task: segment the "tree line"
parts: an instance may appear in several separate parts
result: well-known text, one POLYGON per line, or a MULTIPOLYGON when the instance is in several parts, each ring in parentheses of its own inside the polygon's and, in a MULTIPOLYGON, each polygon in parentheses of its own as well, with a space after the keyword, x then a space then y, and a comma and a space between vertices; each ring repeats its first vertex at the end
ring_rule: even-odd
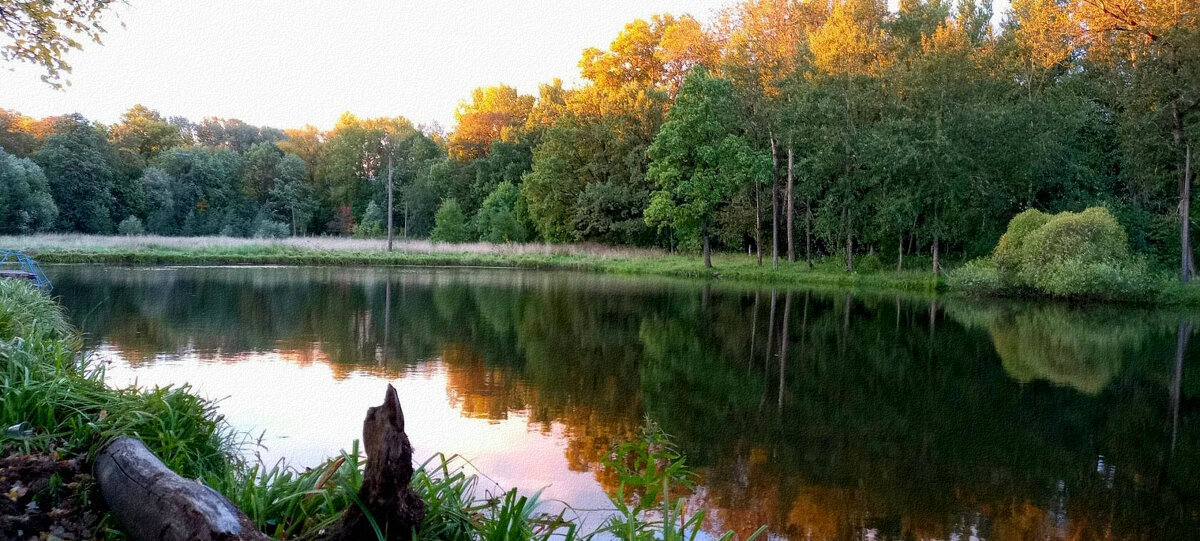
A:
POLYGON ((308 234, 426 237, 451 242, 592 242, 703 251, 746 251, 777 264, 837 255, 851 272, 862 255, 893 261, 899 270, 915 254, 937 273, 943 258, 965 259, 990 252, 1011 217, 1030 207, 1050 212, 1106 206, 1128 231, 1132 248, 1160 267, 1175 266, 1185 280, 1195 272, 1190 237, 1194 142, 1200 134, 1200 8, 1193 2, 1165 0, 1017 0, 998 18, 985 0, 902 0, 893 13, 882 0, 744 0, 705 24, 690 16, 661 15, 628 23, 606 50, 588 48, 578 64, 584 84, 571 89, 554 79, 530 96, 504 84, 476 89, 456 110, 453 132, 399 118, 365 119, 346 113, 330 131, 252 126, 238 120, 210 118, 197 123, 136 106, 108 127, 74 115, 37 120, 7 110, 0 114, 0 211, 2 232, 65 231, 278 236, 308 234))

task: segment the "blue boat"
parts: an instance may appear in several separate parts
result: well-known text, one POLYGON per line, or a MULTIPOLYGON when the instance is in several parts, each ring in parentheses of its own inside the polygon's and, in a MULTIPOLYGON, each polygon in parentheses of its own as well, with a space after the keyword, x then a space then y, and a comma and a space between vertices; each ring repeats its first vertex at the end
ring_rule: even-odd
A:
POLYGON ((30 281, 43 291, 48 292, 53 289, 53 285, 45 274, 36 260, 23 253, 4 250, 0 250, 0 279, 21 279, 30 281))

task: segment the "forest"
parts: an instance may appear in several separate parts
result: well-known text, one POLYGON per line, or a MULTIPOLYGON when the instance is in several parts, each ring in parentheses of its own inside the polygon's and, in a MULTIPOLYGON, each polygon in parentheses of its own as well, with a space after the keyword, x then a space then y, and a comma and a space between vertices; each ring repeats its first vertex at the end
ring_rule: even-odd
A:
POLYGON ((1004 14, 983 0, 901 0, 893 12, 884 0, 745 0, 706 20, 666 14, 629 22, 607 47, 583 50, 578 66, 582 85, 550 80, 532 96, 504 83, 477 89, 460 102, 452 129, 394 118, 362 118, 346 112, 332 129, 258 127, 234 118, 186 119, 135 104, 113 125, 74 114, 38 119, 0 108, 0 234, 47 232, 278 237, 294 235, 385 236, 390 226, 398 237, 442 241, 597 243, 687 251, 752 253, 778 264, 836 255, 853 271, 856 257, 877 254, 901 268, 913 254, 937 271, 941 260, 962 261, 990 253, 1011 218, 1030 208, 1051 213, 1103 206, 1125 227, 1132 250, 1158 270, 1172 269, 1186 281, 1195 272, 1190 238, 1194 145, 1200 135, 1200 9, 1194 0, 1015 0, 1004 14))

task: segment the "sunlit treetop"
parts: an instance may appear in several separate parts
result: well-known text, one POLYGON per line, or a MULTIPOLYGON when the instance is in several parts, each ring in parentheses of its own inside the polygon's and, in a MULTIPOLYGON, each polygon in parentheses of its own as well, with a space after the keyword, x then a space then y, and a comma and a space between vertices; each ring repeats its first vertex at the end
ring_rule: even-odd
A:
POLYGON ((809 45, 815 66, 824 73, 831 75, 861 76, 876 75, 886 66, 885 44, 886 36, 883 25, 887 17, 886 1, 878 0, 841 0, 835 3, 827 21, 824 25, 809 35, 809 45))
POLYGON ((127 159, 132 160, 140 166, 166 149, 184 144, 179 127, 168 123, 159 112, 138 103, 123 114, 120 122, 112 126, 109 131, 109 139, 120 154, 127 159))
POLYGON ((608 52, 593 47, 586 49, 579 64, 581 75, 599 87, 613 89, 630 84, 639 87, 661 87, 673 95, 680 87, 686 74, 696 65, 712 65, 719 56, 718 44, 696 19, 688 15, 678 17, 666 14, 653 16, 650 21, 639 19, 629 23, 611 44, 608 52))
POLYGON ((101 36, 106 30, 100 21, 115 2, 111 0, 0 0, 0 58, 7 62, 26 62, 40 66, 46 70, 41 79, 55 88, 61 88, 66 82, 63 76, 72 69, 63 58, 70 49, 82 49, 82 44, 76 38, 100 43, 101 36))
POLYGON ((807 34, 822 25, 828 16, 829 7, 826 2, 787 0, 752 0, 734 5, 721 14, 718 24, 721 28, 721 34, 727 36, 724 48, 723 75, 748 88, 754 88, 767 97, 778 97, 782 82, 798 70, 798 64, 807 54, 807 34))
POLYGON ((515 142, 524 126, 534 106, 535 100, 533 96, 520 94, 516 89, 507 85, 501 84, 496 86, 476 88, 472 93, 470 101, 463 101, 455 112, 456 127, 449 139, 451 157, 460 160, 470 160, 484 156, 493 141, 515 142))

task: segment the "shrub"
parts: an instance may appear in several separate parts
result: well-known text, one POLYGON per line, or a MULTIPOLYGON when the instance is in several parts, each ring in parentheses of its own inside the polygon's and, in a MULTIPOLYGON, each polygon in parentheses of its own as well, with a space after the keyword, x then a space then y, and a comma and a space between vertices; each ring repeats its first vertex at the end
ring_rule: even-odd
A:
POLYGON ((522 242, 527 238, 525 229, 517 218, 516 208, 520 199, 520 191, 515 185, 509 182, 501 182, 484 200, 475 218, 476 229, 480 232, 481 239, 493 243, 522 242))
POLYGON ((375 238, 385 236, 384 226, 386 217, 382 209, 372 200, 365 210, 362 219, 359 223, 354 225, 352 235, 357 238, 375 238))
POLYGON ((431 241, 457 243, 471 241, 471 236, 466 217, 457 201, 452 198, 445 200, 439 208, 435 217, 435 226, 431 236, 431 241))
POLYGON ((993 252, 992 258, 999 273, 1015 273, 1020 264, 1022 250, 1025 240, 1029 234, 1046 224, 1052 217, 1036 209, 1029 209, 1014 217, 1009 223, 1006 231, 999 241, 993 252))
POLYGON ((981 258, 968 262, 947 274, 947 284, 954 289, 959 289, 976 295, 1000 295, 1005 293, 1005 287, 1001 280, 996 264, 991 258, 981 258))
POLYGON ((285 238, 289 236, 290 232, 290 227, 285 223, 273 220, 262 220, 255 229, 254 238, 285 238))
POLYGON ((146 230, 141 220, 135 216, 131 215, 119 223, 117 228, 118 234, 126 236, 132 236, 145 234, 146 230))
POLYGON ((1150 292, 1151 284, 1145 262, 1130 253, 1126 231, 1106 208, 1092 207, 1078 213, 1066 212, 1050 215, 1034 210, 1025 211, 1014 218, 996 248, 990 261, 971 262, 951 274, 950 283, 972 292, 985 294, 1030 292, 1066 298, 1133 299, 1150 292))

